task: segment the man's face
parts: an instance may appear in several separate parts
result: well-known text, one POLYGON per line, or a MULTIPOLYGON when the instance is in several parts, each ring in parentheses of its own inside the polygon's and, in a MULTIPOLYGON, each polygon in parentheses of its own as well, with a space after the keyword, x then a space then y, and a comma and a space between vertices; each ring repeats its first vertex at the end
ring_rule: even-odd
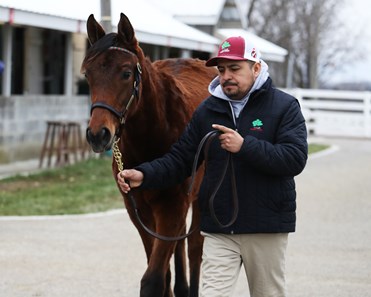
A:
POLYGON ((261 67, 260 63, 256 63, 245 61, 236 61, 224 59, 219 59, 217 67, 219 72, 220 84, 224 93, 231 99, 236 100, 241 100, 249 91, 253 85, 260 72, 261 67))

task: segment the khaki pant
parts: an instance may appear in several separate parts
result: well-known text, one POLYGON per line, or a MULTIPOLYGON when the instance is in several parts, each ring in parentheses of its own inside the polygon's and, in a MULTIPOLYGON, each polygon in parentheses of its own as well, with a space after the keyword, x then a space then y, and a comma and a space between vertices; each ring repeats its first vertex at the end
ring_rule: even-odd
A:
POLYGON ((236 283, 242 265, 244 266, 248 282, 251 297, 285 297, 285 257, 288 238, 288 233, 266 234, 219 234, 201 233, 205 237, 203 251, 200 297, 231 297, 235 288, 236 283))

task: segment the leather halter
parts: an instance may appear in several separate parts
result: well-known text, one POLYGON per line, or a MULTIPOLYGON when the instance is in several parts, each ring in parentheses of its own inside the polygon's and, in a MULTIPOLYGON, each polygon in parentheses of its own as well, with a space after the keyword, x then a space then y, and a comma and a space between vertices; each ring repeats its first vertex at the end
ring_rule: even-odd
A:
MULTIPOLYGON (((132 94, 123 110, 121 111, 116 110, 115 108, 103 102, 99 102, 99 101, 91 105, 91 108, 90 113, 92 114, 93 110, 96 108, 102 108, 107 110, 117 117, 120 123, 120 128, 125 124, 127 113, 132 102, 135 97, 139 99, 139 86, 141 79, 141 75, 142 71, 139 62, 137 62, 137 70, 135 73, 135 78, 133 86, 132 94)), ((132 55, 136 56, 134 53, 126 49, 119 47, 112 46, 107 49, 112 50, 116 50, 131 54, 132 55)), ((118 135, 120 132, 119 130, 116 134, 118 135)))

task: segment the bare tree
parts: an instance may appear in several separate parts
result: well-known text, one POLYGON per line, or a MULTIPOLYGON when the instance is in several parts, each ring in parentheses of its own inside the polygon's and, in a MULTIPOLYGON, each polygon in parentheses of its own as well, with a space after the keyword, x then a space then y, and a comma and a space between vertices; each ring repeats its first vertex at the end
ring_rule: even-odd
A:
POLYGON ((254 10, 255 5, 258 0, 251 0, 247 8, 246 18, 247 20, 247 25, 251 17, 252 13, 254 10))
POLYGON ((275 81, 280 85, 285 85, 287 78, 291 76, 292 86, 307 88, 317 88, 328 73, 336 67, 339 63, 345 59, 351 59, 353 55, 359 54, 349 45, 358 36, 346 34, 346 28, 338 19, 338 11, 343 8, 343 0, 252 0, 248 9, 249 19, 248 21, 250 30, 253 30, 256 34, 281 46, 289 51, 289 54, 285 65, 273 65, 273 70, 275 74, 275 81))

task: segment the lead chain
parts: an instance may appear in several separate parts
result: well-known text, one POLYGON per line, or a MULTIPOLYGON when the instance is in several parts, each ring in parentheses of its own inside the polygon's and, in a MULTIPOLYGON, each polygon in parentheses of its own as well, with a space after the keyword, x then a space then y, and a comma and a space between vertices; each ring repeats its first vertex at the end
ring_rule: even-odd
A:
POLYGON ((122 155, 118 146, 118 142, 120 141, 120 138, 118 138, 114 141, 112 151, 113 149, 113 155, 115 160, 118 167, 119 172, 123 171, 123 168, 122 155))

